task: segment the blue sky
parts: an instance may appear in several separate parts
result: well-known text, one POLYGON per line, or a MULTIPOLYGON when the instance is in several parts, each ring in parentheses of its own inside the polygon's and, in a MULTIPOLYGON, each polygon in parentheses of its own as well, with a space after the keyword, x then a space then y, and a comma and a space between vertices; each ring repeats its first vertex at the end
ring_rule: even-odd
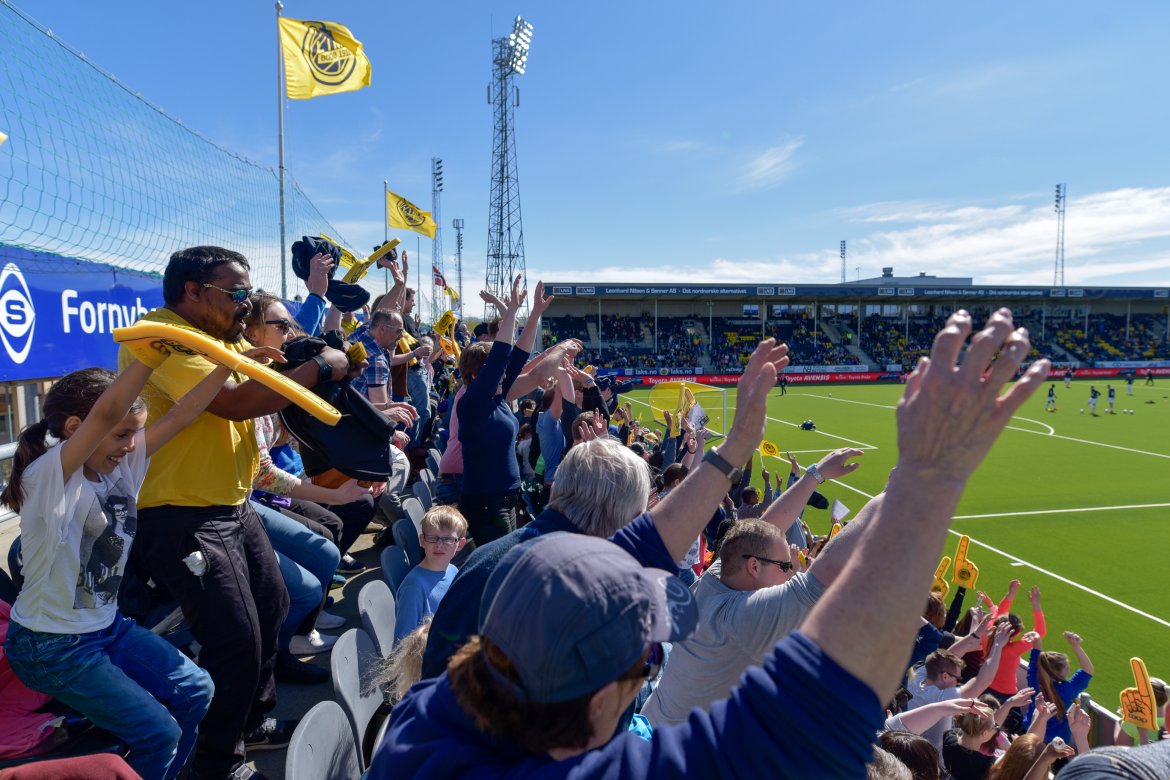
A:
MULTIPOLYGON (((834 282, 840 280, 839 239, 849 240, 848 278, 872 277, 889 264, 900 274, 969 275, 984 284, 1050 284, 1057 227, 1051 206, 1054 183, 1068 182, 1067 283, 1170 285, 1170 150, 1167 143, 1170 4, 1160 2, 900 3, 499 3, 288 0, 285 16, 343 22, 363 43, 373 65, 373 86, 363 91, 290 103, 286 115, 287 165, 306 192, 352 244, 363 249, 382 239, 382 182, 429 209, 431 156, 445 159, 444 248, 454 252, 453 216, 465 219, 465 293, 472 296, 484 273, 492 125, 484 89, 490 78, 490 37, 506 33, 518 12, 536 26, 515 123, 529 274, 557 280, 834 282)), ((269 166, 276 162, 276 32, 272 3, 212 0, 188 4, 23 0, 18 7, 135 90, 221 145, 269 166)))

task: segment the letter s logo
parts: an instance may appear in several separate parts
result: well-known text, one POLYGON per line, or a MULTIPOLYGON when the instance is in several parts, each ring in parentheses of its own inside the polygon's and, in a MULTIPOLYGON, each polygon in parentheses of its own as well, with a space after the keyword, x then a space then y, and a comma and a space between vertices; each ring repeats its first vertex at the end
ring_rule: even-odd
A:
POLYGON ((27 357, 31 348, 35 321, 35 311, 27 285, 17 265, 10 262, 0 272, 0 339, 9 357, 17 364, 23 363, 27 357))

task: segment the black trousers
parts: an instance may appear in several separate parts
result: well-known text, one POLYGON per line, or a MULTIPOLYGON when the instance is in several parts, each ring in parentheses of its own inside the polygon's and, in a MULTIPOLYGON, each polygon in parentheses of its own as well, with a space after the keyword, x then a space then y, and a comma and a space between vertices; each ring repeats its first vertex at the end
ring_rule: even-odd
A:
POLYGON ((341 505, 331 504, 324 504, 320 506, 339 517, 343 526, 340 538, 334 540, 342 555, 346 554, 376 515, 376 500, 371 496, 367 496, 357 501, 341 505))
POLYGON ((518 490, 513 489, 505 491, 487 494, 471 495, 465 493, 461 496, 458 507, 468 523, 468 532, 478 547, 515 531, 515 508, 518 496, 518 490))
POLYGON ((200 647, 199 663, 211 675, 216 691, 200 729, 200 739, 193 765, 202 777, 221 778, 245 760, 243 734, 256 727, 277 703, 273 672, 279 628, 288 611, 289 599, 271 543, 255 510, 245 501, 242 505, 206 507, 162 506, 138 510, 138 532, 132 552, 138 567, 168 591, 178 601, 200 647), (200 577, 191 572, 182 560, 198 550, 206 561, 206 570, 200 577))

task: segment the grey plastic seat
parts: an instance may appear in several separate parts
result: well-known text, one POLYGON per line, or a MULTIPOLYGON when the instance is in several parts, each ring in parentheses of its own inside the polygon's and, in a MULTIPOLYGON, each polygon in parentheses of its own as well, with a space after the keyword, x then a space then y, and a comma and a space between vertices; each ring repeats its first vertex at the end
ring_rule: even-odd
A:
POLYGON ((383 549, 380 560, 383 577, 390 590, 392 595, 396 594, 399 587, 411 567, 403 549, 397 545, 392 545, 383 549))
POLYGON ((316 703, 302 719, 294 732, 286 754, 285 774, 286 780, 357 780, 363 773, 352 729, 341 706, 336 702, 329 700, 316 703))
POLYGON ((433 500, 431 490, 427 483, 420 479, 412 484, 412 492, 415 498, 417 498, 422 506, 424 513, 430 510, 433 505, 433 500))
POLYGON ((369 753, 372 749, 374 734, 367 735, 371 721, 385 699, 384 693, 380 687, 373 684, 375 665, 379 658, 373 641, 363 629, 346 630, 333 647, 330 660, 335 699, 343 711, 352 730, 352 737, 358 748, 360 767, 362 772, 368 767, 369 753))
POLYGON ((407 506, 407 502, 413 504, 421 522, 421 506, 417 499, 411 498, 404 502, 404 508, 407 512, 407 517, 398 520, 391 529, 394 542, 404 550, 411 566, 417 565, 423 559, 423 552, 419 538, 419 526, 415 523, 410 510, 407 506))
POLYGON ((358 595, 358 607, 363 627, 373 641, 380 656, 384 657, 388 655, 393 647, 396 607, 395 597, 389 584, 381 580, 372 580, 364 585, 358 595))
POLYGON ((427 468, 433 473, 431 474, 438 476, 440 472, 441 453, 436 448, 431 448, 428 452, 426 459, 427 468))

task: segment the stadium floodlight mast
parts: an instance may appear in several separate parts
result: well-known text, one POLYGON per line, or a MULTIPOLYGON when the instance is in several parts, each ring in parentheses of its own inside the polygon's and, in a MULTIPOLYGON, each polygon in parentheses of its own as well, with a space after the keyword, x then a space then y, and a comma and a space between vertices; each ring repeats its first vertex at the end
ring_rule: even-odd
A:
MULTIPOLYGON (((501 298, 505 297, 515 276, 520 276, 526 286, 526 274, 513 113, 519 102, 519 90, 512 85, 514 77, 525 73, 533 32, 532 24, 517 15, 511 34, 493 40, 493 86, 488 87, 488 102, 493 105, 494 121, 494 136, 488 224, 489 230, 486 263, 486 289, 501 298)), ((493 319, 497 313, 489 303, 484 310, 484 319, 493 319)), ((527 311, 527 300, 523 308, 527 311)))
MULTIPOLYGON (((432 158, 432 217, 436 226, 435 236, 432 242, 432 267, 439 272, 439 276, 445 280, 445 274, 442 245, 442 226, 440 202, 440 196, 443 190, 443 163, 441 158, 432 158)), ((442 303, 445 292, 442 285, 435 284, 435 278, 432 274, 432 322, 437 322, 444 310, 442 303)))
POLYGON ((1065 282, 1065 213, 1067 197, 1067 185, 1062 183, 1055 185, 1054 209, 1057 216, 1057 234, 1054 279, 1054 286, 1063 286, 1065 282))
POLYGON ((458 297, 455 303, 459 319, 463 320, 463 290, 462 267, 463 237, 464 221, 462 218, 454 218, 452 225, 456 233, 456 260, 457 286, 456 290, 458 297))

